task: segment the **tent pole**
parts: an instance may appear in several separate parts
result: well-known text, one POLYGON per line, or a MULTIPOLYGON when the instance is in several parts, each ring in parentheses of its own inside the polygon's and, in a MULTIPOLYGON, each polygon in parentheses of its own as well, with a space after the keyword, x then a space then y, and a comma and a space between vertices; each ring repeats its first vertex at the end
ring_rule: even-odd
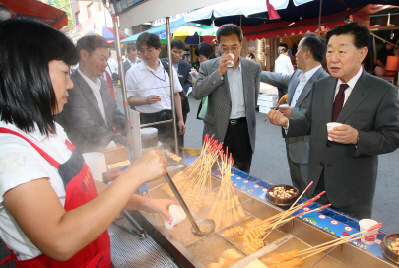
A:
POLYGON ((123 68, 123 64, 122 60, 120 42, 119 30, 119 26, 118 17, 114 15, 112 16, 113 28, 114 28, 116 48, 118 65, 118 71, 119 73, 122 92, 123 103, 125 116, 126 118, 126 124, 128 143, 130 151, 130 155, 134 160, 135 158, 134 153, 132 132, 130 126, 130 121, 131 123, 130 116, 130 111, 129 113, 130 106, 129 106, 126 94, 125 77, 125 73, 123 68))
POLYGON ((318 27, 318 34, 320 37, 321 31, 321 22, 322 6, 322 0, 320 0, 319 14, 318 27))
POLYGON ((178 147, 177 134, 176 114, 175 110, 174 93, 174 89, 173 72, 172 68, 173 68, 171 60, 171 49, 170 32, 170 28, 169 17, 166 17, 166 29, 167 47, 168 63, 169 69, 170 91, 172 109, 173 125, 174 140, 175 154, 179 155, 178 147))

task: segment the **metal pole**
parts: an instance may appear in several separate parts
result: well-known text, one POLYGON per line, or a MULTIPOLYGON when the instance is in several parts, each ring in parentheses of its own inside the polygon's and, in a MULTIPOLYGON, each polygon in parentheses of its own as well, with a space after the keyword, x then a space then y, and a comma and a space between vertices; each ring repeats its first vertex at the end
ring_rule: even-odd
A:
POLYGON ((318 30, 318 34, 320 37, 321 31, 321 22, 322 6, 322 0, 320 0, 319 15, 318 30))
POLYGON ((178 149, 177 134, 176 114, 175 110, 174 93, 174 86, 173 72, 172 68, 173 68, 171 60, 171 49, 170 34, 170 30, 169 17, 166 17, 166 25, 167 45, 167 51, 168 59, 170 87, 171 102, 172 108, 173 124, 174 142, 175 150, 175 154, 178 155, 179 153, 178 149))
POLYGON ((123 103, 125 116, 126 118, 126 124, 128 143, 130 151, 130 155, 133 159, 134 152, 133 147, 133 143, 132 132, 130 128, 130 113, 129 111, 130 107, 127 98, 126 94, 125 79, 125 73, 123 68, 123 64, 122 60, 120 43, 119 28, 118 17, 114 15, 113 17, 112 15, 112 20, 114 29, 116 46, 117 57, 118 63, 118 67, 122 92, 123 103))

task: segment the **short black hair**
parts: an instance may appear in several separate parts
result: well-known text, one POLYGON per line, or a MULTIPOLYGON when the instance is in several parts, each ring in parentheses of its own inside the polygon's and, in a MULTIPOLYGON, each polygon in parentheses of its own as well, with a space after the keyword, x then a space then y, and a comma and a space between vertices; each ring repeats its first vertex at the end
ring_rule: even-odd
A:
POLYGON ((241 43, 243 39, 243 34, 240 27, 233 24, 227 24, 222 26, 217 30, 216 37, 217 41, 220 42, 220 37, 223 36, 229 36, 234 34, 237 35, 238 38, 241 43))
POLYGON ((160 39, 158 35, 152 33, 144 32, 138 37, 136 43, 139 50, 143 44, 146 44, 148 48, 149 47, 153 47, 156 49, 160 49, 161 47, 161 43, 160 39))
POLYGON ((216 58, 216 57, 214 53, 213 48, 210 44, 206 43, 203 42, 198 45, 197 46, 195 49, 195 55, 198 57, 200 54, 205 56, 206 58, 211 59, 216 58))
POLYGON ((185 47, 185 43, 180 40, 172 40, 171 43, 171 48, 174 49, 172 48, 183 49, 184 51, 185 47))
POLYGON ((79 39, 76 45, 76 49, 80 55, 80 51, 83 49, 85 50, 90 54, 95 50, 99 48, 110 48, 111 46, 106 40, 106 39, 98 35, 88 35, 83 37, 79 39))
POLYGON ((129 44, 126 49, 126 53, 129 53, 131 51, 137 51, 137 47, 136 44, 132 43, 134 44, 129 44))
POLYGON ((13 18, 0 23, 0 49, 1 53, 0 62, 0 117, 3 122, 13 124, 24 132, 29 133, 35 131, 35 124, 42 135, 48 135, 55 132, 55 124, 52 115, 57 112, 57 102, 50 77, 48 63, 53 60, 61 60, 70 66, 78 63, 79 57, 74 45, 63 33, 50 26, 44 24, 30 19, 22 18, 13 18))
POLYGON ((326 39, 326 43, 328 44, 330 38, 334 35, 340 35, 349 34, 354 36, 354 44, 356 48, 360 49, 364 47, 369 47, 370 39, 370 35, 369 31, 366 27, 362 26, 361 27, 358 23, 352 22, 354 23, 351 23, 336 27, 327 32, 326 39))
POLYGON ((287 52, 289 50, 289 46, 285 43, 282 43, 278 45, 278 47, 282 47, 286 49, 287 52))
POLYGON ((255 53, 249 52, 248 52, 246 56, 247 57, 249 57, 251 59, 256 59, 256 58, 254 54, 255 53))
POLYGON ((326 47, 324 40, 321 37, 314 33, 308 33, 303 36, 302 43, 302 51, 309 50, 314 60, 321 63, 325 55, 326 47))

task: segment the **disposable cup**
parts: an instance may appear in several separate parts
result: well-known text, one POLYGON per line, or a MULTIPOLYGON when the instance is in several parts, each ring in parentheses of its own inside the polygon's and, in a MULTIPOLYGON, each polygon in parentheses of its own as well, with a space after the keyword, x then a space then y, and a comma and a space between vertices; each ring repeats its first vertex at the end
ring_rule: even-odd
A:
POLYGON ((165 225, 166 229, 171 230, 175 227, 182 221, 186 218, 186 215, 184 211, 181 206, 175 205, 170 205, 168 209, 168 211, 172 217, 173 218, 172 222, 166 221, 165 220, 165 225))
MULTIPOLYGON (((326 124, 327 126, 327 132, 331 130, 333 130, 333 128, 343 125, 340 123, 334 122, 330 122, 326 124)), ((328 135, 328 140, 332 141, 332 140, 328 135)))
POLYGON ((280 108, 284 107, 282 108, 286 107, 289 107, 289 104, 280 104, 279 107, 280 108))
POLYGON ((159 98, 157 102, 158 103, 162 101, 162 97, 158 95, 157 97, 159 98))
MULTIPOLYGON (((376 235, 370 235, 378 232, 378 229, 376 229, 369 232, 364 233, 361 235, 366 235, 365 237, 361 238, 361 240, 364 244, 369 245, 373 245, 375 242, 376 235)), ((359 221, 360 229, 361 232, 367 230, 378 223, 377 221, 370 219, 363 219, 359 221)))
POLYGON ((227 67, 232 68, 234 65, 234 54, 228 54, 231 56, 232 60, 231 59, 229 64, 227 64, 227 67))

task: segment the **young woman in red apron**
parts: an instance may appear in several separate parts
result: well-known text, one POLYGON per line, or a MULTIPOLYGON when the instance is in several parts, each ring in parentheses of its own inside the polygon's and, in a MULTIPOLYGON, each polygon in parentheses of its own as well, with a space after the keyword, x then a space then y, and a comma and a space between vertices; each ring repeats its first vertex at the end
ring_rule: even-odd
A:
MULTIPOLYGON (((19 252, 10 245, 11 253, 3 262, 14 260, 17 267, 27 268, 48 267, 111 267, 109 235, 106 230, 121 209, 143 209, 149 212, 161 212, 170 220, 166 207, 174 202, 166 200, 150 200, 133 194, 142 183, 161 177, 165 172, 165 162, 160 153, 151 152, 135 163, 109 186, 93 180, 92 175, 82 156, 67 139, 65 143, 73 155, 65 163, 60 163, 50 156, 50 151, 46 152, 25 134, 39 131, 43 136, 57 135, 52 115, 61 112, 68 96, 67 89, 74 87, 69 77, 69 66, 77 63, 78 55, 71 41, 61 32, 43 24, 25 19, 11 19, 0 23, 0 49, 2 53, 0 60, 0 121, 14 126, 18 131, 3 126, 0 130, 1 135, 12 135, 13 139, 21 139, 27 143, 24 148, 32 148, 52 166, 56 168, 65 186, 65 202, 64 207, 51 185, 40 177, 9 188, 2 194, 3 200, 2 205, 12 217, 24 233, 42 254, 27 260, 19 260, 17 256, 19 252)), ((7 164, 0 163, 0 182, 3 181, 1 169, 7 164)), ((7 180, 12 180, 12 176, 7 175, 7 180)), ((2 151, 0 144, 0 156, 2 151)))

